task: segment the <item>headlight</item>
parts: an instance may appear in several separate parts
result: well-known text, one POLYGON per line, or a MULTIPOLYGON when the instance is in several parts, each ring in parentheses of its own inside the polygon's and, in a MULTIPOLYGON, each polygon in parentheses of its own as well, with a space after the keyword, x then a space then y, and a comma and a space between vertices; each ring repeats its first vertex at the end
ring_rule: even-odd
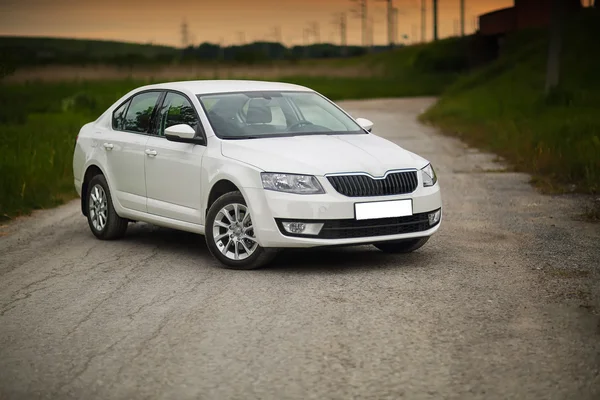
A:
POLYGON ((434 186, 437 181, 437 177, 433 168, 430 163, 428 165, 421 169, 423 178, 423 186, 425 187, 434 186))
POLYGON ((326 193, 315 176, 277 173, 261 173, 261 177, 264 189, 283 192, 299 194, 321 194, 326 193))

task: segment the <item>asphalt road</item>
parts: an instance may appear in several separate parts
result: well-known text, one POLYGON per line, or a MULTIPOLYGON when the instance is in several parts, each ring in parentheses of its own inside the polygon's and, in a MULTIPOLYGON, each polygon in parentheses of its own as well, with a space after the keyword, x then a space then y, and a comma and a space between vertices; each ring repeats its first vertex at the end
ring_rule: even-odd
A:
POLYGON ((432 99, 343 102, 352 114, 374 120, 374 131, 433 161, 442 184, 445 213, 441 230, 423 249, 410 255, 388 256, 369 246, 330 250, 284 252, 270 268, 252 271, 231 271, 218 268, 200 236, 140 224, 132 225, 124 241, 99 242, 91 234, 76 201, 0 227, 0 399, 72 398, 83 399, 430 399, 600 399, 600 276, 600 226, 578 220, 583 201, 576 197, 542 196, 529 186, 527 175, 503 171, 503 165, 491 155, 481 153, 416 122, 415 117, 432 99))

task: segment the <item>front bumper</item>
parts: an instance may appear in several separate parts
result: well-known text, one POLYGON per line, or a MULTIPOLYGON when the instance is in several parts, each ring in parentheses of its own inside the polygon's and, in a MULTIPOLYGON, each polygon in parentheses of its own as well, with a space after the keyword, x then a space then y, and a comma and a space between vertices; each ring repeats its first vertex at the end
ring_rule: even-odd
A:
POLYGON ((326 188, 327 194, 311 195, 301 195, 278 192, 255 188, 245 188, 244 193, 252 212, 253 224, 258 241, 262 247, 291 248, 368 244, 377 242, 430 236, 440 228, 441 220, 431 227, 422 225, 423 216, 442 208, 442 203, 439 183, 431 187, 419 187, 413 193, 402 195, 371 197, 347 197, 338 193, 332 188, 326 188), (376 228, 366 221, 355 221, 354 203, 412 199, 414 218, 409 217, 405 221, 401 218, 391 221, 374 221, 376 228), (316 237, 285 234, 281 224, 284 221, 322 222, 331 229, 316 237), (401 228, 420 221, 419 232, 401 228), (398 228, 392 228, 389 224, 396 224, 398 228), (388 225, 384 229, 379 225, 388 225))

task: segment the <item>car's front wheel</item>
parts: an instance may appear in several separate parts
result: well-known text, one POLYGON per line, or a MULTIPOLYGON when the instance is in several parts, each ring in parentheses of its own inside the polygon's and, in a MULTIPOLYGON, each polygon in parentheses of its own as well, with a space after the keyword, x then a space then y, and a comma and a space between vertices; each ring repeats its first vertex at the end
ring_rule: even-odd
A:
POLYGON ((380 250, 387 253, 409 253, 414 251, 420 248, 427 243, 430 237, 422 237, 424 238, 419 238, 403 240, 399 241, 374 243, 374 246, 380 250))
POLYGON ((242 194, 238 191, 225 194, 216 200, 211 206, 207 215, 205 233, 207 245, 212 255, 222 263, 225 268, 236 269, 254 269, 265 265, 271 261, 278 252, 274 249, 262 248, 258 243, 255 232, 250 211, 242 194))

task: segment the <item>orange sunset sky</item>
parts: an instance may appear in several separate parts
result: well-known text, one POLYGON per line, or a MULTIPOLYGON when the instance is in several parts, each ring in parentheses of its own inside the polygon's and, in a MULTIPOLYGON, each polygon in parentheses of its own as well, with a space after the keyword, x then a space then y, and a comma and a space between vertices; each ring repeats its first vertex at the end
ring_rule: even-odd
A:
MULTIPOLYGON (((262 40, 276 41, 276 26, 280 29, 282 41, 288 45, 303 44, 303 30, 313 22, 318 22, 321 41, 340 43, 340 29, 334 23, 336 13, 348 12, 348 44, 361 44, 360 20, 349 12, 357 4, 350 0, 120 0, 0 0, 0 35, 26 36, 68 37, 127 41, 181 46, 182 41, 181 26, 184 19, 188 25, 190 41, 195 45, 206 41, 215 43, 232 44, 262 40)), ((409 35, 408 43, 420 39, 420 0, 394 0, 394 6, 399 9, 399 35, 409 35)), ((511 6, 514 0, 466 0, 466 31, 471 32, 476 28, 476 15, 496 9, 511 6)), ((456 31, 459 14, 459 0, 439 0, 440 37, 452 35, 456 31)), ((375 44, 385 44, 387 35, 386 20, 386 3, 381 0, 369 0, 369 16, 373 18, 375 44)), ((432 38, 431 0, 427 0, 427 40, 432 38)))

